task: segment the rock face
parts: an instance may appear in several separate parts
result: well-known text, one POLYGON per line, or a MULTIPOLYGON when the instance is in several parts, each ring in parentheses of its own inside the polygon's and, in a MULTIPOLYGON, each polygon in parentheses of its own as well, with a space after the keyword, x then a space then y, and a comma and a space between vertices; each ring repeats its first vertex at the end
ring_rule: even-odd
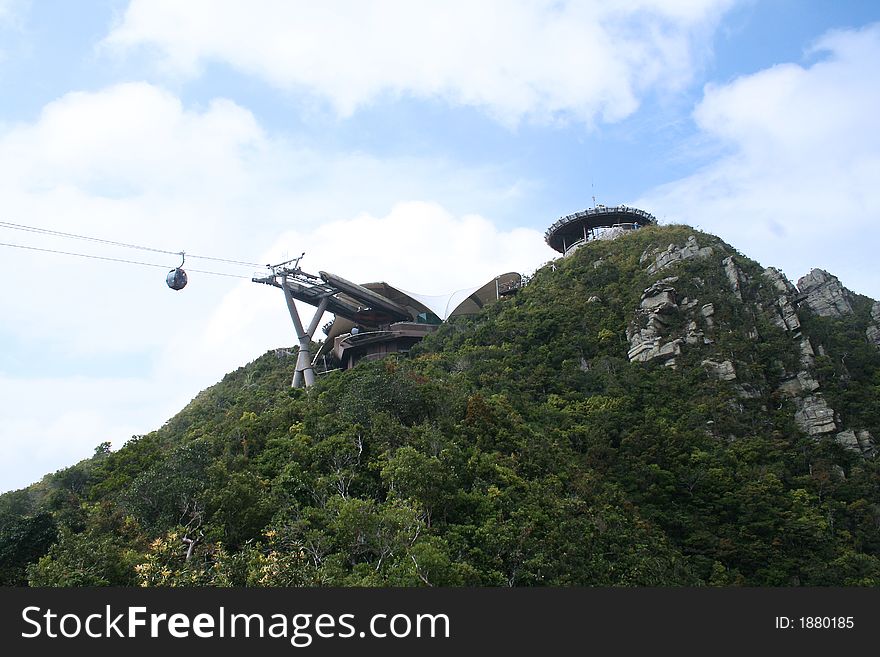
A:
POLYGON ((678 309, 676 291, 667 281, 674 281, 678 279, 665 279, 654 284, 643 292, 636 318, 627 330, 627 338, 630 344, 628 355, 630 362, 643 362, 659 358, 664 360, 673 358, 681 353, 681 338, 664 343, 661 338, 666 334, 671 321, 671 315, 678 309), (639 325, 644 321, 644 329, 639 325))
POLYGON ((877 452, 876 443, 871 433, 866 430, 857 432, 857 439, 864 454, 873 456, 877 452))
POLYGON ((794 334, 799 335, 801 325, 792 301, 798 294, 797 288, 778 270, 774 268, 768 268, 763 271, 764 276, 770 283, 777 293, 777 299, 772 308, 768 308, 771 320, 779 327, 794 334))
POLYGON ((819 395, 806 395, 808 396, 795 398, 797 410, 794 415, 795 421, 804 432, 811 436, 818 436, 835 432, 838 428, 834 416, 834 412, 828 405, 824 398, 819 395))
POLYGON ((874 324, 869 325, 866 330, 866 336, 868 341, 880 348, 880 301, 873 303, 871 311, 871 316, 874 324))
POLYGON ((628 357, 631 362, 644 362, 658 358, 663 360, 673 358, 681 353, 681 339, 676 339, 663 344, 659 338, 655 338, 642 341, 638 341, 628 352, 628 357))
POLYGON ((767 267, 763 273, 765 277, 773 286, 776 290, 778 294, 783 295, 796 296, 798 292, 796 287, 787 279, 781 271, 773 267, 767 267))
POLYGON ((737 378, 736 372, 733 364, 730 360, 726 360, 719 363, 711 360, 703 360, 702 365, 708 369, 709 373, 717 379, 725 381, 731 381, 737 378))
POLYGON ((714 304, 710 303, 706 303, 701 308, 700 313, 706 323, 707 327, 712 328, 714 325, 714 321, 712 318, 715 312, 714 304))
POLYGON ((696 236, 692 235, 687 238, 684 247, 679 247, 674 244, 670 244, 666 249, 657 253, 656 251, 643 253, 640 262, 642 265, 654 254, 654 261, 647 266, 646 270, 649 274, 653 274, 681 260, 697 257, 702 258, 711 256, 714 252, 713 247, 700 247, 696 240, 696 236))
MULTIPOLYGON (((816 268, 799 280, 796 287, 779 269, 766 268, 759 280, 747 274, 748 268, 741 268, 738 259, 722 246, 700 246, 695 235, 690 235, 683 246, 650 247, 642 253, 639 263, 655 282, 643 292, 626 334, 629 344, 628 357, 631 362, 658 361, 673 368, 682 353, 725 342, 722 338, 726 331, 737 330, 752 340, 762 340, 762 323, 734 328, 729 325, 728 303, 743 305, 755 299, 755 307, 746 309, 742 316, 753 317, 756 309, 791 338, 800 359, 778 363, 787 369, 779 378, 757 374, 747 361, 738 361, 727 349, 701 354, 701 364, 709 378, 730 384, 729 389, 742 403, 766 404, 768 394, 775 386, 775 394, 790 401, 794 407, 794 420, 801 431, 817 440, 834 440, 843 447, 868 457, 878 452, 873 436, 863 428, 842 426, 840 415, 829 405, 816 372, 816 354, 826 355, 821 345, 813 346, 798 317, 799 308, 824 317, 841 318, 853 313, 853 296, 832 274, 816 268), (682 274, 657 280, 665 269, 690 258, 711 258, 723 272, 729 293, 714 289, 701 279, 692 277, 679 283, 682 274)), ((880 348, 880 305, 880 301, 871 308, 872 321, 866 329, 866 339, 880 348)))
POLYGON ((777 389, 779 393, 787 397, 793 398, 805 394, 809 394, 818 390, 820 386, 819 382, 806 371, 801 371, 795 376, 787 379, 782 382, 777 389))
MULTIPOLYGON (((764 277, 771 285, 778 296, 773 304, 764 308, 774 323, 800 342, 800 370, 785 377, 777 387, 777 393, 794 400, 796 408, 794 419, 800 428, 810 436, 818 437, 839 431, 834 410, 829 406, 820 390, 820 382, 814 377, 815 354, 810 341, 801 334, 801 325, 796 312, 794 300, 799 292, 781 272, 773 268, 764 269, 764 277)), ((815 306, 809 305, 814 312, 825 315, 837 308, 836 303, 843 298, 844 290, 837 279, 820 270, 813 270, 810 275, 800 280, 802 298, 809 304, 811 298, 815 306)))
POLYGON ((741 284, 742 275, 739 269, 733 259, 733 256, 729 256, 722 261, 728 281, 734 294, 738 300, 742 301, 741 284))
MULTIPOLYGON (((659 359, 669 366, 675 367, 675 357, 679 355, 683 344, 693 345, 711 342, 692 318, 688 323, 684 336, 664 341, 663 337, 668 334, 674 313, 681 311, 689 314, 699 303, 697 299, 684 298, 679 302, 673 283, 679 280, 674 276, 658 281, 644 291, 635 318, 626 331, 629 344, 628 357, 631 362, 642 362, 659 359)), ((640 257, 640 265, 646 266, 647 274, 653 275, 674 264, 690 258, 707 258, 715 253, 712 247, 700 247, 694 235, 690 235, 683 246, 669 244, 664 250, 658 247, 646 249, 640 257)), ((711 307, 701 312, 708 328, 712 326, 711 316, 715 309, 711 307)))
POLYGON ((872 456, 876 451, 876 446, 872 435, 868 431, 864 430, 857 432, 850 430, 846 430, 836 434, 835 438, 838 443, 845 448, 862 454, 866 456, 872 456))
POLYGON ((693 320, 688 322, 685 338, 685 342, 690 345, 694 345, 702 343, 707 344, 712 342, 706 338, 704 332, 698 328, 697 322, 693 320))
POLYGON ((662 311, 672 309, 676 307, 676 293, 675 288, 663 282, 658 282, 645 290, 642 296, 640 306, 643 309, 653 311, 662 311))
POLYGON ((803 300, 816 315, 830 317, 842 317, 853 312, 849 299, 849 293, 840 283, 836 277, 821 269, 813 269, 809 274, 798 280, 798 288, 802 296, 803 300))
MULTIPOLYGON (((815 314, 828 317, 842 317, 852 312, 848 291, 842 286, 837 278, 822 270, 815 269, 799 280, 797 290, 777 269, 769 268, 764 270, 764 278, 771 284, 778 296, 774 304, 764 307, 773 322, 800 342, 800 371, 790 375, 778 385, 777 392, 783 396, 794 400, 796 410, 794 418, 801 430, 813 437, 833 436, 836 441, 846 448, 867 456, 874 453, 873 437, 866 431, 840 430, 834 409, 829 406, 820 389, 820 384, 814 374, 815 353, 809 339, 801 334, 801 325, 796 313, 795 300, 799 298, 815 314)), ((870 325, 867 332, 870 341, 872 334, 870 325)), ((876 336, 880 341, 880 325, 876 336)), ((820 345, 820 354, 825 352, 820 345)))

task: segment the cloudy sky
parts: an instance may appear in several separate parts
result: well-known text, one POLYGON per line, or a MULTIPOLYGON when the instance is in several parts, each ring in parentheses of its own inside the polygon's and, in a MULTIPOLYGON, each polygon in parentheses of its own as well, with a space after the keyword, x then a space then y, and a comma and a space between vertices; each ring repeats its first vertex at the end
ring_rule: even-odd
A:
POLYGON ((131 437, 158 427, 202 389, 267 350, 296 342, 280 291, 248 282, 255 268, 189 258, 190 286, 178 293, 164 286, 164 269, 178 265, 176 256, 21 230, 24 225, 156 248, 255 263, 277 262, 305 251, 305 270, 329 270, 356 281, 385 280, 426 295, 450 292, 509 270, 528 272, 556 255, 542 242, 543 230, 558 217, 597 203, 641 206, 665 222, 684 222, 718 234, 742 252, 797 279, 814 267, 829 269, 854 291, 880 299, 880 128, 880 3, 842 0, 401 1, 300 3, 283 0, 0 0, 0 309, 0 491, 16 489, 87 456, 104 440, 118 447, 131 437), (12 245, 67 251, 160 265, 140 266, 16 248, 12 245))

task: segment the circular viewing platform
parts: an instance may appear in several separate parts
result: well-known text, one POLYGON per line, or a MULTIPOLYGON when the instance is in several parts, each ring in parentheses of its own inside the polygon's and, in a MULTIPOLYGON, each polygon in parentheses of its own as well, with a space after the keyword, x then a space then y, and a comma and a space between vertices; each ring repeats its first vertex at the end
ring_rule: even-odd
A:
POLYGON ((658 222, 655 217, 646 211, 622 205, 611 207, 597 206, 562 217, 552 224, 545 233, 545 240, 550 247, 559 252, 565 254, 582 243, 596 239, 610 239, 630 230, 638 229, 648 225, 654 225, 658 222))

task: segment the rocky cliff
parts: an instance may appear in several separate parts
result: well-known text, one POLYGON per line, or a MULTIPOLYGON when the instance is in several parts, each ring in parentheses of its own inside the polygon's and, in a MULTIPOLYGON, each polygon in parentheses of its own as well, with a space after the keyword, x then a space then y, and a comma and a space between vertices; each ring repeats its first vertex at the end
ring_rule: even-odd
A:
MULTIPOLYGON (((791 400, 794 405, 793 419, 805 433, 816 438, 833 437, 843 446, 867 456, 876 453, 876 439, 866 427, 845 425, 840 413, 830 406, 815 373, 817 351, 824 356, 826 352, 821 340, 804 333, 798 314, 806 313, 825 318, 852 319, 854 312, 851 300, 855 295, 844 287, 836 277, 821 269, 814 269, 794 285, 777 269, 767 268, 757 272, 752 262, 747 273, 740 265, 745 259, 717 241, 701 247, 696 234, 689 234, 682 244, 650 245, 638 258, 646 273, 657 280, 644 290, 626 332, 629 348, 627 355, 631 362, 659 361, 668 367, 675 367, 682 349, 694 348, 710 356, 700 361, 709 375, 724 381, 739 382, 737 389, 742 398, 768 398, 774 395, 791 400), (737 373, 737 364, 716 347, 718 334, 744 331, 748 339, 759 343, 768 330, 761 320, 766 320, 783 331, 797 346, 800 353, 795 365, 782 368, 779 377, 741 380, 737 373), (746 317, 746 323, 733 326, 730 318, 719 320, 715 311, 715 296, 722 290, 710 286, 699 276, 684 277, 672 274, 686 262, 699 259, 705 271, 716 270, 717 278, 726 283, 726 303, 740 306, 736 321, 746 317)), ((865 331, 867 340, 880 348, 880 303, 873 302, 870 322, 865 331)))

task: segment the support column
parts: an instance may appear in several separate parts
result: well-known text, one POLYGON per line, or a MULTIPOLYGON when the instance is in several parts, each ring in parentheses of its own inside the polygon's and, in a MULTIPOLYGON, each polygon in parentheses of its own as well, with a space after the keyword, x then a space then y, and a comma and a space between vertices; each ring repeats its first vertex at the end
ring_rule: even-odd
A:
MULTIPOLYGON (((305 378, 305 386, 308 387, 314 384, 315 378, 314 371, 309 349, 304 351, 300 350, 303 355, 303 361, 297 360, 297 370, 294 375, 292 387, 302 387, 303 378, 305 378)), ((327 307, 330 298, 326 297, 321 300, 311 321, 305 332, 307 341, 310 342, 327 307)))
POLYGON ((298 341, 299 347, 296 369, 292 383, 292 387, 310 387, 315 383, 315 375, 311 364, 310 349, 310 340, 316 329, 321 317, 325 311, 328 304, 328 298, 323 298, 317 307, 315 315, 310 323, 307 331, 304 329, 292 295, 285 282, 283 282, 282 288, 290 315, 294 325, 298 341))
POLYGON ((321 318, 326 310, 329 301, 329 297, 324 297, 320 302, 316 309, 316 312, 307 329, 307 333, 310 339, 313 336, 318 327, 321 318))

